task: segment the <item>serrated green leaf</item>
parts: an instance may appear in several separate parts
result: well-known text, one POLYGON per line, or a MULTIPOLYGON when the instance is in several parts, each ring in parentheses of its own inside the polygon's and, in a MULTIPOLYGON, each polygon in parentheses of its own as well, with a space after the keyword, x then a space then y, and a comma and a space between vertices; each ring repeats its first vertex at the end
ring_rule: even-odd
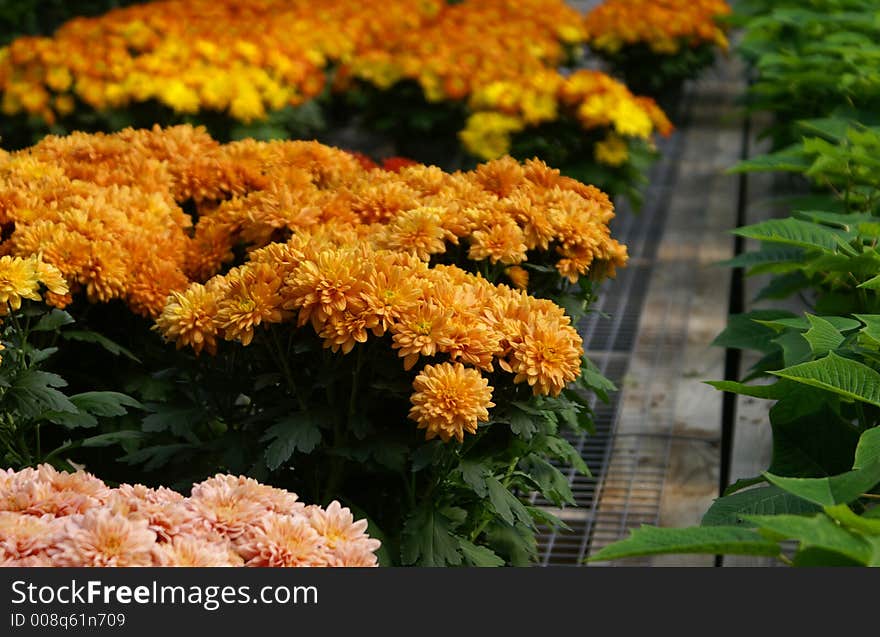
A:
POLYGON ((54 309, 43 315, 37 323, 32 327, 32 331, 54 331, 65 325, 71 324, 75 322, 72 316, 68 313, 62 310, 54 309))
POLYGON ((605 547, 597 553, 589 558, 589 561, 600 561, 634 557, 667 554, 719 554, 769 556, 776 556, 780 554, 780 549, 777 543, 768 540, 753 530, 740 527, 720 526, 681 528, 660 528, 645 525, 633 531, 629 537, 605 547))
POLYGON ((812 352, 814 356, 823 356, 836 349, 844 342, 845 338, 830 322, 820 317, 810 314, 806 314, 806 317, 810 323, 810 329, 802 336, 809 344, 812 352))
POLYGON ((777 345, 772 342, 777 335, 777 330, 766 327, 759 322, 764 321, 769 321, 787 318, 796 318, 792 312, 779 310, 761 310, 729 316, 726 328, 713 340, 712 345, 725 348, 753 350, 768 354, 778 349, 777 345))
POLYGON ((486 483, 488 490, 488 495, 493 508, 500 518, 504 520, 507 524, 512 525, 517 521, 530 527, 533 523, 532 519, 521 502, 494 476, 487 476, 486 483))
POLYGON ((780 476, 768 472, 764 474, 770 482, 784 490, 805 500, 823 506, 831 506, 839 504, 847 504, 858 499, 860 495, 870 490, 880 482, 880 459, 861 468, 833 476, 822 478, 795 478, 780 476))
POLYGON ((853 467, 855 469, 862 469, 880 460, 880 427, 874 427, 862 433, 855 451, 855 457, 853 467))
POLYGON ((122 356, 140 364, 140 359, 127 349, 116 343, 110 339, 96 332, 84 330, 65 330, 60 333, 62 338, 69 340, 96 344, 100 346, 108 352, 116 356, 122 356))
POLYGON ((753 385, 732 381, 720 380, 722 381, 703 381, 707 384, 721 391, 728 392, 751 397, 766 399, 780 399, 784 394, 784 387, 781 388, 779 382, 770 384, 760 385, 753 385))
POLYGON ((465 539, 459 538, 459 545, 462 553, 469 564, 479 567, 499 567, 505 564, 504 560, 487 547, 476 545, 465 539))
POLYGON ((779 346, 782 351, 783 364, 788 367, 804 362, 812 358, 810 346, 799 332, 786 331, 772 341, 779 346))
POLYGON ((124 431, 112 432, 98 435, 87 438, 82 441, 82 447, 104 447, 126 441, 135 440, 141 440, 144 436, 142 432, 130 430, 122 430, 124 431))
POLYGON ((830 391, 850 400, 858 400, 880 407, 880 374, 868 366, 854 360, 842 357, 833 352, 822 359, 788 367, 771 373, 779 377, 830 391))
POLYGON ((66 386, 66 381, 56 374, 30 369, 17 374, 6 394, 6 398, 14 404, 19 416, 26 418, 40 418, 51 412, 72 413, 77 413, 78 409, 64 394, 54 388, 66 386))
POLYGON ((760 250, 743 253, 731 259, 717 263, 718 266, 736 268, 742 267, 749 268, 757 265, 796 262, 800 262, 804 257, 804 250, 796 247, 788 247, 766 246, 760 250))
POLYGON ((825 252, 835 252, 839 245, 838 236, 834 231, 819 225, 791 217, 781 219, 773 219, 736 229, 733 233, 742 237, 759 240, 766 242, 805 248, 815 249, 825 252))
POLYGON ((459 549, 459 539, 453 535, 450 521, 441 513, 434 510, 433 503, 429 502, 420 506, 410 514, 405 523, 402 534, 401 557, 403 565, 434 566, 459 565, 462 559, 459 549))
POLYGON ((127 408, 143 409, 144 407, 140 402, 124 394, 110 391, 91 391, 70 396, 70 400, 76 405, 79 410, 87 412, 97 416, 111 417, 124 415, 128 412, 127 408))
POLYGON ((479 497, 483 498, 488 495, 488 487, 486 483, 486 478, 489 472, 484 465, 478 461, 466 460, 462 460, 459 465, 459 470, 465 483, 468 484, 479 497))
POLYGON ((782 539, 798 540, 800 549, 821 549, 835 552, 860 562, 864 564, 871 559, 872 552, 870 547, 863 539, 838 525, 823 513, 812 517, 796 515, 747 515, 746 519, 759 527, 760 532, 766 536, 782 539))
POLYGON ((726 172, 733 174, 740 173, 777 171, 801 173, 808 169, 811 164, 800 144, 772 153, 762 155, 742 161, 726 172))
POLYGON ((147 408, 159 410, 144 417, 142 421, 142 430, 146 432, 157 432, 170 431, 177 435, 181 435, 193 425, 204 421, 205 410, 193 407, 178 407, 167 405, 148 405, 147 408))
POLYGON ((311 414, 303 413, 298 413, 284 419, 268 428, 261 438, 262 443, 271 441, 264 454, 267 467, 271 470, 275 470, 290 459, 294 452, 309 453, 321 442, 321 434, 318 422, 311 414))
POLYGON ((520 436, 525 440, 530 440, 537 429, 535 421, 535 417, 524 412, 519 409, 512 408, 507 416, 507 420, 514 435, 520 436))
POLYGON ((734 526, 743 523, 743 516, 751 514, 803 514, 821 511, 821 507, 786 492, 775 486, 765 486, 743 491, 716 499, 701 520, 701 526, 734 526))
POLYGON ((555 467, 533 453, 528 458, 528 476, 534 481, 541 493, 546 499, 558 506, 565 504, 574 504, 574 499, 567 478, 555 467))
MULTIPOLYGON (((787 319, 779 319, 767 321, 756 321, 761 324, 779 330, 788 329, 809 330, 811 326, 810 321, 805 316, 787 319)), ((820 318, 829 323, 836 329, 842 332, 850 331, 862 327, 858 321, 846 317, 832 316, 821 316, 820 318)))
POLYGON ((28 353, 32 367, 47 360, 52 356, 59 351, 59 347, 47 347, 49 348, 37 349, 30 349, 28 353))
POLYGON ((201 449, 201 445, 189 443, 179 443, 167 445, 157 445, 140 449, 121 457, 120 461, 132 465, 143 465, 143 470, 152 471, 166 465, 173 460, 180 461, 196 453, 201 449))
POLYGON ((69 429, 80 428, 90 428, 98 425, 98 420, 91 414, 84 412, 50 412, 43 413, 43 417, 50 422, 64 426, 69 429))

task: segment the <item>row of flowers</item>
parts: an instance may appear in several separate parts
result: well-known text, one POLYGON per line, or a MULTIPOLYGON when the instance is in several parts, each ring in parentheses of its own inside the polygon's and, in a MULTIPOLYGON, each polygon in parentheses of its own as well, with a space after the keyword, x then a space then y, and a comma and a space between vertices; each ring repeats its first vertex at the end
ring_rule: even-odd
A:
MULTIPOLYGON (((0 291, 7 315, 0 327, 6 348, 0 369, 0 429, 7 464, 23 467, 45 462, 68 468, 84 464, 110 481, 168 484, 182 489, 215 473, 248 474, 322 503, 339 500, 364 514, 385 546, 388 563, 435 565, 521 563, 533 556, 536 524, 557 522, 546 510, 524 504, 515 494, 538 491, 557 506, 573 500, 566 480, 552 460, 587 468, 561 432, 566 427, 580 431, 591 426, 588 393, 611 388, 587 359, 574 323, 588 307, 594 284, 626 264, 626 248, 612 238, 608 224, 615 213, 607 195, 535 160, 521 163, 506 157, 457 174, 399 160, 382 170, 354 155, 313 142, 216 142, 201 129, 183 127, 46 138, 37 145, 0 157, 0 220, 5 230, 0 249, 0 291)), ((86 512, 91 526, 111 514, 86 512)), ((236 545, 244 561, 256 559, 249 549, 236 545)))
MULTIPOLYGON (((73 19, 49 38, 22 37, 0 51, 0 91, 5 115, 30 114, 49 124, 61 123, 69 129, 94 126, 97 113, 103 129, 173 123, 195 116, 211 124, 220 114, 225 118, 211 130, 216 134, 229 134, 230 121, 249 125, 240 130, 264 135, 311 136, 335 116, 334 124, 353 122, 391 136, 406 155, 435 162, 425 149, 430 138, 456 138, 468 155, 484 160, 511 154, 520 158, 539 156, 618 195, 638 180, 636 166, 652 151, 655 134, 668 135, 673 127, 653 98, 637 96, 619 81, 597 70, 568 71, 586 42, 627 79, 628 67, 650 68, 653 77, 664 84, 666 63, 616 63, 622 50, 639 52, 646 45, 652 55, 678 60, 697 50, 704 63, 711 60, 713 47, 726 44, 714 18, 727 10, 719 0, 694 3, 670 1, 633 15, 628 3, 608 1, 585 18, 559 0, 527 0, 389 2, 380 13, 351 0, 334 0, 316 8, 308 2, 165 0, 112 11, 100 17, 73 19), (319 123, 295 113, 320 103, 319 123), (576 167, 585 161, 602 169, 576 167)), ((699 65, 691 65, 678 79, 694 75, 699 65)), ((637 90, 654 94, 654 85, 641 83, 637 90)))
MULTIPOLYGON (((338 244, 362 241, 376 248, 413 254, 423 260, 488 261, 518 287, 527 287, 529 275, 521 265, 547 262, 573 283, 590 272, 599 279, 626 263, 626 249, 612 238, 608 226, 614 207, 602 192, 563 176, 538 160, 520 164, 509 158, 489 162, 470 172, 448 174, 435 167, 411 165, 392 171, 371 169, 348 153, 312 142, 238 142, 220 145, 201 129, 182 126, 166 129, 126 130, 117 134, 50 136, 30 149, 0 156, 0 222, 12 229, 0 247, 4 254, 23 257, 38 254, 61 270, 74 292, 82 290, 93 302, 123 298, 138 315, 157 316, 171 291, 183 289, 190 280, 202 282, 233 262, 237 245, 255 248, 304 232, 338 244), (184 213, 183 205, 191 206, 196 215, 184 213)), ((48 300, 61 309, 72 296, 51 294, 48 300)))

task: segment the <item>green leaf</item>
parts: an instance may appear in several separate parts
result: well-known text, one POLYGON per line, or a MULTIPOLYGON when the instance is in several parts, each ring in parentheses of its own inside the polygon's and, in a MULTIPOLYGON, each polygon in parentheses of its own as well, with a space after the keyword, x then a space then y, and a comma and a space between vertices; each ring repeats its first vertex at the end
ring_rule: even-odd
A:
POLYGON ((811 327, 803 336, 809 344, 814 356, 823 356, 836 349, 844 342, 844 337, 830 322, 820 317, 809 314, 805 315, 810 323, 811 327))
POLYGON ((878 275, 858 285, 857 287, 860 288, 875 290, 880 289, 880 275, 878 275))
POLYGON ((781 539, 792 539, 798 541, 801 549, 822 549, 835 552, 863 563, 870 560, 872 553, 870 546, 858 536, 840 526, 823 514, 811 517, 796 515, 750 515, 745 518, 759 527, 762 534, 781 539))
POLYGON ((162 404, 158 405, 150 404, 146 408, 157 410, 142 419, 142 430, 146 432, 157 432, 170 431, 176 435, 185 435, 194 425, 204 422, 207 414, 203 409, 188 406, 184 407, 162 404))
POLYGON ((588 476, 592 475, 587 464, 580 453, 565 439, 557 436, 551 436, 546 438, 545 442, 548 452, 561 461, 573 467, 583 475, 588 476))
POLYGON ((127 407, 138 409, 144 409, 143 405, 138 401, 124 394, 110 391, 92 391, 74 395, 70 397, 71 402, 75 404, 78 409, 92 414, 96 416, 120 416, 128 413, 127 407))
POLYGON ((790 366, 803 362, 812 358, 809 344, 799 332, 788 331, 775 338, 773 342, 781 348, 783 357, 783 365, 790 366))
POLYGON ((788 493, 775 486, 765 486, 743 491, 716 499, 704 516, 701 522, 701 526, 734 526, 742 523, 744 515, 753 514, 790 514, 813 513, 822 510, 819 506, 788 493))
POLYGON ((849 506, 843 504, 824 508, 825 512, 828 516, 847 527, 861 533, 880 536, 880 520, 861 516, 858 515, 851 510, 849 506))
POLYGON ((760 484, 766 483, 766 478, 762 475, 749 478, 741 478, 726 487, 722 493, 722 497, 730 496, 746 488, 760 484))
POLYGON ((842 357, 832 352, 826 358, 789 367, 771 373, 780 377, 833 392, 850 400, 857 400, 880 406, 880 374, 868 366, 853 360, 842 357))
POLYGON ((460 540, 453 535, 450 520, 441 513, 434 510, 432 502, 426 502, 411 513, 404 524, 401 547, 401 560, 404 565, 434 566, 461 565, 462 558, 459 552, 460 540))
POLYGON ((265 451, 265 459, 267 467, 271 470, 275 470, 288 461, 295 451, 309 453, 321 442, 321 434, 317 420, 312 415, 305 413, 298 413, 284 419, 267 429, 266 433, 261 437, 262 442, 272 441, 265 451))
POLYGON ((590 557, 588 561, 600 561, 642 556, 666 554, 725 554, 767 556, 776 556, 780 554, 780 549, 777 543, 768 540, 752 530, 734 526, 716 526, 683 528, 679 529, 655 527, 644 525, 640 529, 634 530, 629 537, 605 547, 596 554, 590 557))
POLYGON ((484 546, 478 546, 465 539, 460 538, 458 543, 466 561, 474 566, 481 567, 499 567, 505 564, 504 560, 490 549, 484 546))
POLYGON ((771 281, 759 291, 755 298, 755 302, 770 299, 786 299, 810 285, 809 279, 800 271, 797 271, 775 276, 771 281))
POLYGON ((198 452, 202 449, 202 445, 190 443, 178 443, 167 445, 158 445, 142 448, 123 456, 119 460, 130 465, 143 465, 144 470, 151 471, 166 465, 173 460, 179 461, 198 452))
MULTIPOLYGON (((805 316, 787 319, 785 318, 768 321, 757 321, 763 325, 781 330, 789 328, 801 330, 809 330, 811 326, 810 321, 805 316)), ((857 321, 846 317, 832 316, 822 316, 820 318, 829 323, 837 330, 844 332, 860 328, 861 324, 857 321)))
POLYGON ((140 359, 127 349, 116 343, 110 339, 96 332, 84 330, 67 330, 60 332, 61 337, 68 340, 92 343, 100 346, 108 352, 116 356, 123 356, 135 362, 141 363, 140 359))
POLYGON ((866 335, 876 342, 880 343, 880 315, 856 314, 855 317, 865 325, 862 330, 862 334, 866 335))
POLYGON ((535 454, 531 454, 527 459, 529 476, 535 483, 544 497, 558 506, 565 504, 574 504, 574 499, 567 479, 557 468, 535 454))
POLYGON ((486 478, 489 473, 487 468, 481 462, 470 460, 462 460, 458 468, 465 483, 469 485, 472 489, 479 497, 484 498, 488 495, 488 486, 486 482, 486 478))
POLYGON ((52 373, 30 369, 17 374, 7 392, 6 397, 15 405, 14 409, 20 417, 29 418, 39 418, 48 412, 78 413, 78 408, 61 392, 54 387, 64 387, 67 383, 59 376, 52 373))
POLYGON ((862 469, 880 460, 880 427, 874 427, 866 431, 861 435, 855 452, 854 469, 862 469))
POLYGON ((497 521, 486 528, 485 534, 488 545, 492 547, 495 552, 505 557, 508 563, 513 566, 528 566, 533 563, 537 555, 537 546, 535 536, 531 528, 518 524, 511 526, 505 524, 501 521, 497 521))
POLYGON ((772 219, 734 230, 733 233, 739 236, 773 243, 820 250, 824 252, 835 252, 838 246, 838 234, 831 230, 816 224, 789 217, 782 219, 772 219))
POLYGON ((507 524, 512 525, 517 521, 530 527, 534 522, 521 502, 494 476, 487 476, 486 481, 489 498, 493 508, 500 518, 504 520, 507 524))
POLYGON ((762 385, 751 385, 734 381, 705 381, 705 383, 721 391, 728 392, 751 397, 766 399, 778 399, 782 397, 784 388, 780 388, 780 382, 762 385))
POLYGON ((513 434, 519 436, 525 440, 530 440, 532 436, 537 430, 534 417, 518 409, 514 408, 509 413, 507 419, 513 434))
POLYGON ((46 412, 42 415, 45 419, 55 424, 59 424, 69 429, 80 428, 90 428, 98 425, 98 420, 91 414, 84 412, 78 412, 74 413, 66 412, 46 412))
POLYGON ((412 454, 412 461, 411 472, 417 472, 436 463, 438 459, 444 450, 444 443, 439 440, 434 440, 422 445, 415 450, 412 454))
POLYGON ((772 310, 760 310, 752 312, 730 316, 726 327, 719 336, 715 338, 712 344, 714 346, 736 349, 754 350, 767 354, 777 350, 777 345, 772 342, 777 335, 777 331, 761 324, 760 321, 768 321, 786 318, 795 318, 794 314, 788 311, 772 310))
POLYGON ((71 315, 63 310, 55 309, 43 315, 37 323, 32 327, 32 331, 54 331, 65 325, 71 324, 75 322, 71 315))
POLYGON ((35 365, 43 362, 49 359, 53 355, 59 351, 59 347, 47 347, 49 348, 37 349, 31 349, 27 352, 30 358, 31 365, 35 365))
POLYGON ((802 261, 804 257, 804 249, 793 247, 785 247, 765 246, 760 250, 743 253, 731 259, 720 262, 716 265, 727 267, 737 268, 738 267, 750 267, 763 264, 796 263, 802 261))
POLYGON ((791 477, 824 477, 845 472, 852 468, 852 461, 859 436, 850 423, 839 416, 831 405, 825 404, 816 409, 809 404, 810 395, 821 398, 821 392, 807 391, 805 396, 801 393, 794 393, 778 403, 770 412, 773 441, 772 461, 769 471, 773 474, 791 477), (812 410, 805 413, 798 413, 798 405, 805 405, 812 410), (776 409, 787 404, 784 414, 776 409), (784 421, 783 416, 790 419, 784 421))
POLYGON ((769 481, 784 490, 801 498, 822 506, 831 506, 839 504, 846 504, 857 500, 861 494, 870 490, 880 482, 880 460, 876 460, 869 465, 831 477, 819 478, 795 478, 779 476, 768 472, 764 474, 769 481))
POLYGON ((739 162, 727 172, 731 173, 740 173, 778 171, 801 173, 808 169, 811 163, 802 149, 801 145, 797 144, 776 152, 762 155, 739 162))
POLYGON ((141 440, 144 436, 142 432, 131 430, 121 430, 123 431, 112 432, 94 436, 84 439, 82 443, 82 447, 104 447, 130 440, 141 440))

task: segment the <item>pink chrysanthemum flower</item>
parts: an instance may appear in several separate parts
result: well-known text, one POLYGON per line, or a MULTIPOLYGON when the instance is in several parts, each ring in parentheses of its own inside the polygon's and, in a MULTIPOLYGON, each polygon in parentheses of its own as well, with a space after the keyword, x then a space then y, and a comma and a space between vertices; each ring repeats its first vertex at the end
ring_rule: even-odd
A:
POLYGON ((219 567, 242 566, 244 561, 232 548, 228 541, 214 542, 207 542, 200 538, 192 536, 176 536, 172 541, 156 545, 153 551, 154 560, 156 565, 170 567, 219 567))
POLYGON ((378 563, 377 558, 372 548, 365 543, 361 542, 341 545, 334 551, 328 563, 328 566, 341 567, 377 567, 378 563))
POLYGON ((146 520, 131 520, 106 509, 92 509, 81 515, 69 517, 65 526, 66 536, 58 542, 55 550, 52 554, 54 564, 58 566, 96 566, 105 567, 148 566, 152 564, 152 550, 156 541, 156 534, 148 528, 146 520))
POLYGON ((290 515, 304 511, 305 505, 298 501, 298 497, 295 493, 262 484, 251 478, 240 476, 218 474, 213 477, 193 487, 192 495, 195 497, 213 488, 221 487, 236 490, 240 497, 247 499, 264 506, 266 510, 276 513, 290 515))
POLYGON ((196 523, 200 524, 207 530, 213 530, 225 536, 231 540, 235 540, 269 513, 264 505, 249 498, 247 492, 247 487, 234 484, 232 481, 216 480, 201 483, 193 488, 192 495, 187 501, 186 506, 193 512, 196 523))
POLYGON ((0 558, 19 560, 43 554, 53 545, 57 538, 59 531, 59 521, 51 516, 46 515, 41 517, 9 512, 0 512, 0 558))
POLYGON ((355 521, 349 509, 342 507, 340 503, 334 500, 326 510, 316 506, 310 506, 306 508, 310 525, 323 537, 331 556, 331 566, 347 566, 351 565, 376 566, 376 559, 374 552, 382 545, 379 541, 368 536, 365 531, 368 525, 366 520, 355 521), (359 562, 372 560, 371 563, 347 564, 347 557, 359 562))
POLYGON ((54 566, 52 560, 44 553, 19 558, 14 558, 10 557, 4 558, 0 557, 0 568, 13 567, 22 567, 26 568, 41 567, 50 567, 54 566))
POLYGON ((311 525, 305 516, 289 516, 269 514, 257 525, 248 529, 237 544, 238 553, 246 560, 246 566, 259 567, 315 567, 327 565, 329 556, 324 539, 311 525))

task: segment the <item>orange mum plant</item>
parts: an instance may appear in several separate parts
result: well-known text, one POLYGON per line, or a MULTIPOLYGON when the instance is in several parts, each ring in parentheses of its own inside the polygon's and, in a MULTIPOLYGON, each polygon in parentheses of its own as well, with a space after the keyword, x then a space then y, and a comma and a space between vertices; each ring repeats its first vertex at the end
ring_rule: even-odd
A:
POLYGON ((588 46, 611 64, 613 70, 625 78, 628 86, 651 95, 662 94, 663 90, 695 76, 701 69, 713 62, 715 49, 727 51, 728 43, 723 26, 718 21, 732 12, 726 0, 606 0, 588 13, 585 20, 588 46))
MULTIPOLYGON (((33 147, 0 157, 0 219, 5 231, 0 247, 0 293, 27 299, 21 318, 4 337, 23 353, 0 366, 0 374, 19 375, 21 364, 50 385, 45 404, 29 405, 36 450, 9 438, 6 454, 12 464, 81 462, 120 482, 146 481, 183 488, 218 471, 252 476, 324 504, 337 500, 368 517, 385 546, 384 559, 393 564, 521 564, 533 554, 536 523, 557 523, 546 510, 523 503, 517 495, 537 490, 557 506, 573 500, 565 478, 551 460, 587 469, 560 430, 590 428, 590 393, 612 389, 586 358, 576 324, 592 297, 593 285, 626 263, 626 248, 611 237, 612 204, 603 192, 562 175, 538 160, 498 159, 467 172, 446 173, 438 168, 402 162, 379 171, 348 153, 313 142, 215 142, 204 130, 182 127, 48 138, 33 147), (39 316, 37 295, 11 272, 4 284, 2 267, 22 264, 24 279, 44 282, 46 300, 56 307, 34 329, 28 316, 39 316), (29 355, 38 340, 54 344, 74 319, 92 336, 68 339, 56 358, 29 355), (65 398, 56 371, 87 392, 65 398), (113 444, 123 448, 122 465, 93 449, 113 444), (81 427, 99 427, 97 436, 76 438, 81 427), (41 421, 58 424, 65 429, 41 434, 41 421), (104 346, 106 354, 84 353, 91 342, 104 346)), ((275 560, 273 550, 256 541, 241 558, 275 560)), ((305 531, 274 520, 263 530, 280 538, 305 531)), ((21 408, 21 397, 0 387, 0 407, 21 408)))

